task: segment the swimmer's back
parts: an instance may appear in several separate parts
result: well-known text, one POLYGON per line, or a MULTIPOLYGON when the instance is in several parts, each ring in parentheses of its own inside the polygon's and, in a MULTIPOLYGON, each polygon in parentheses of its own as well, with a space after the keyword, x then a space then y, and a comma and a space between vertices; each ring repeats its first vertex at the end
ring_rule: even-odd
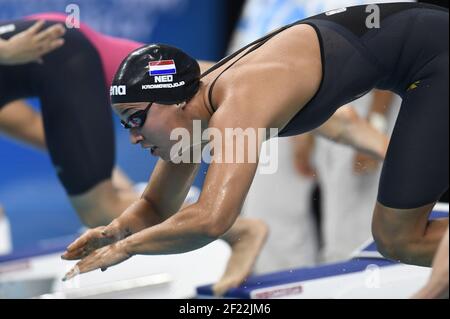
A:
MULTIPOLYGON (((306 103, 299 99, 298 112, 282 130, 280 136, 296 135, 309 131, 321 125, 340 107, 362 96, 374 88, 386 89, 402 95, 423 67, 437 55, 448 53, 448 10, 440 7, 413 3, 378 4, 381 15, 379 28, 368 28, 367 21, 370 14, 366 12, 367 6, 356 6, 328 12, 293 23, 257 41, 212 73, 216 78, 215 83, 224 83, 239 80, 234 86, 246 86, 248 82, 253 80, 252 72, 239 72, 238 68, 243 65, 242 70, 251 70, 246 65, 261 58, 268 66, 281 57, 286 66, 290 67, 290 78, 300 84, 315 80, 317 73, 309 71, 307 66, 302 68, 293 61, 296 57, 302 58, 302 54, 314 47, 314 43, 304 43, 290 39, 286 35, 293 35, 298 25, 307 24, 315 29, 320 42, 320 53, 322 64, 321 82, 313 94, 307 90, 303 93, 305 98, 314 97, 306 103), (296 49, 289 48, 289 43, 273 44, 284 37, 285 41, 292 41, 300 46, 296 49), (228 65, 236 64, 224 73, 228 65), (229 78, 221 80, 221 76, 229 78)), ((279 83, 286 75, 274 68, 269 71, 274 85, 279 83)), ((313 62, 318 57, 305 56, 313 62)), ((210 96, 220 96, 220 90, 210 96)), ((210 102, 214 106, 214 97, 210 102)))

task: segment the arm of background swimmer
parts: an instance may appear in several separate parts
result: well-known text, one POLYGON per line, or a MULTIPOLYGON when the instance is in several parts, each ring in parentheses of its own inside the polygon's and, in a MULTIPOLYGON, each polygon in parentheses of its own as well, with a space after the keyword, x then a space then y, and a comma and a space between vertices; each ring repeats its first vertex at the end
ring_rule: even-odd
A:
POLYGON ((391 105, 394 99, 394 93, 388 91, 384 91, 376 89, 373 91, 371 104, 370 109, 367 115, 367 120, 374 128, 383 133, 388 133, 388 122, 386 118, 391 105))
POLYGON ((354 147, 358 150, 366 153, 382 160, 385 157, 389 140, 387 136, 374 128, 365 120, 358 116, 351 106, 344 106, 339 109, 327 122, 314 131, 317 133, 331 140, 354 147))
POLYGON ((25 100, 18 100, 8 104, 1 109, 0 114, 0 131, 14 139, 41 150, 46 150, 46 146, 43 122, 40 113, 36 112, 25 100))
POLYGON ((375 89, 373 92, 373 98, 371 108, 369 114, 370 116, 370 113, 378 113, 383 115, 387 115, 386 114, 394 98, 394 94, 392 92, 388 91, 384 91, 375 89))

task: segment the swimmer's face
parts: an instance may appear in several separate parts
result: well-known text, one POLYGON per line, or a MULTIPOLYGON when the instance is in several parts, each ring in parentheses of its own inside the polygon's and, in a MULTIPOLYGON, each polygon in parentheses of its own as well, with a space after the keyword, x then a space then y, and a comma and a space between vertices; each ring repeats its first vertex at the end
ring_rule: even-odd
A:
POLYGON ((190 122, 179 105, 164 105, 156 103, 121 103, 113 106, 115 111, 119 116, 121 120, 129 130, 132 144, 140 144, 145 149, 149 149, 152 155, 159 157, 166 161, 170 161, 170 149, 178 142, 170 139, 171 132, 175 129, 180 128, 185 128, 191 131, 189 124, 190 122))

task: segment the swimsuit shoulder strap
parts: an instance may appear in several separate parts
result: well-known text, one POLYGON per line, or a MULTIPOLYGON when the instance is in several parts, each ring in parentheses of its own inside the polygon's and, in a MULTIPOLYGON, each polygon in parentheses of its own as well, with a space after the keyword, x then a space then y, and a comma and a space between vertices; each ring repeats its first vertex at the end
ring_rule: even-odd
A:
POLYGON ((216 111, 212 103, 212 95, 213 89, 216 83, 220 76, 228 70, 240 60, 263 45, 269 40, 276 35, 285 30, 295 25, 299 24, 304 20, 298 21, 280 28, 257 40, 245 46, 234 53, 228 56, 220 61, 202 74, 200 78, 202 78, 206 76, 219 68, 237 56, 241 53, 249 48, 252 48, 243 55, 237 59, 221 72, 214 80, 211 85, 209 90, 208 95, 209 102, 213 111, 216 111))

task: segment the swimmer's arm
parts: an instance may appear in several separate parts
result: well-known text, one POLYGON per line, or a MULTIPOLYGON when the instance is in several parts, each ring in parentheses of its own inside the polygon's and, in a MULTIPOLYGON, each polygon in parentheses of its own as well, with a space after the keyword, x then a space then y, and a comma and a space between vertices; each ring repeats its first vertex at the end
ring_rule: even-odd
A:
POLYGON ((183 204, 200 166, 199 164, 175 164, 159 160, 153 172, 148 185, 141 198, 130 206, 118 217, 111 222, 108 226, 94 229, 88 231, 68 246, 67 250, 62 257, 69 260, 74 260, 82 258, 92 251, 104 246, 116 242, 150 227, 160 224, 178 211, 183 204))
POLYGON ((346 106, 339 109, 327 122, 317 129, 314 132, 334 141, 351 146, 360 151, 368 154, 378 159, 383 160, 386 154, 389 141, 388 137, 384 134, 375 129, 365 120, 359 117, 355 111, 350 106, 346 106))
POLYGON ((136 233, 146 228, 159 224, 174 214, 181 208, 192 185, 200 167, 200 164, 175 164, 159 160, 153 172, 148 185, 141 198, 124 212, 121 216, 114 220, 112 224, 127 233, 132 234, 136 233))
MULTIPOLYGON (((146 229, 125 239, 122 244, 124 248, 130 255, 141 254, 170 254, 183 253, 203 247, 217 239, 229 230, 239 215, 257 168, 257 159, 254 163, 212 163, 209 167, 202 193, 197 203, 183 209, 159 225, 146 229)), ((224 147, 233 147, 233 145, 227 145, 223 143, 224 147)), ((226 125, 220 130, 224 132, 226 125)))
MULTIPOLYGON (((202 247, 214 241, 227 232, 231 227, 238 217, 256 171, 258 163, 257 158, 255 163, 238 164, 216 163, 210 165, 201 196, 198 202, 181 210, 160 224, 143 230, 116 243, 96 250, 80 261, 66 274, 63 280, 68 280, 79 274, 86 273, 98 269, 104 270, 122 262, 137 254, 150 255, 178 254, 188 252, 202 247)), ((229 145, 233 150, 235 145, 229 145)), ((227 127, 234 127, 230 123, 227 127)))
POLYGON ((42 151, 46 150, 45 136, 43 123, 41 115, 37 112, 28 104, 23 100, 17 100, 4 106, 0 112, 0 133, 3 133, 12 138, 29 145, 42 151))
POLYGON ((50 52, 61 47, 64 43, 64 39, 61 38, 65 33, 65 28, 60 24, 53 25, 43 30, 45 21, 38 21, 26 30, 15 35, 8 40, 0 39, 0 65, 18 65, 33 62, 42 62, 41 57, 50 52))

